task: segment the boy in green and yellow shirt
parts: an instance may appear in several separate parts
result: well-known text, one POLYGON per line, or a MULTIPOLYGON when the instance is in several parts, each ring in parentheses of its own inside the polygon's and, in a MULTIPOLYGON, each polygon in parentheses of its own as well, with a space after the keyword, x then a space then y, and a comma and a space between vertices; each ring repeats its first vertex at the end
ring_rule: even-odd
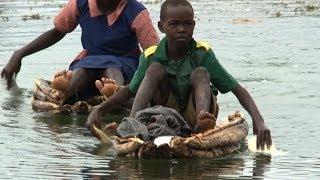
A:
POLYGON ((130 117, 133 117, 137 111, 147 108, 150 105, 160 105, 173 108, 182 114, 190 126, 194 128, 194 132, 202 132, 215 126, 215 121, 218 114, 218 108, 216 102, 216 97, 218 92, 225 93, 232 91, 242 105, 248 112, 251 116, 253 121, 253 130, 257 137, 257 149, 264 149, 265 143, 269 148, 272 143, 270 130, 266 126, 262 117, 253 100, 250 95, 219 63, 209 45, 203 42, 196 42, 192 37, 195 24, 193 8, 187 0, 167 0, 161 5, 160 18, 158 24, 159 30, 167 35, 162 39, 158 46, 153 46, 147 49, 140 57, 138 69, 129 85, 120 87, 118 91, 105 102, 98 106, 94 107, 87 120, 87 125, 94 135, 93 124, 99 127, 101 126, 101 116, 110 110, 113 106, 125 101, 136 93, 130 117))

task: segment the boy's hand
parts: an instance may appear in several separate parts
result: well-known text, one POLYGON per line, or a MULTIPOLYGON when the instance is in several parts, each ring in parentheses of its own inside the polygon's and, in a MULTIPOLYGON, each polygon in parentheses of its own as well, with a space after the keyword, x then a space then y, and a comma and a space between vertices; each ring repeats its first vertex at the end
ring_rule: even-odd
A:
POLYGON ((95 132, 93 125, 94 125, 99 129, 101 129, 101 114, 100 116, 99 104, 98 106, 94 106, 91 111, 87 119, 86 126, 88 129, 89 130, 90 130, 93 135, 99 139, 99 135, 95 132))
POLYGON ((10 59, 6 66, 2 69, 1 76, 1 77, 6 79, 7 83, 7 90, 8 90, 14 85, 14 81, 13 77, 14 75, 16 76, 20 70, 21 66, 21 63, 22 57, 19 52, 15 52, 10 59))
POLYGON ((266 144, 268 149, 271 147, 272 143, 271 133, 268 127, 263 123, 264 124, 258 125, 259 124, 254 124, 253 129, 253 133, 257 135, 256 148, 259 149, 264 150, 266 144))

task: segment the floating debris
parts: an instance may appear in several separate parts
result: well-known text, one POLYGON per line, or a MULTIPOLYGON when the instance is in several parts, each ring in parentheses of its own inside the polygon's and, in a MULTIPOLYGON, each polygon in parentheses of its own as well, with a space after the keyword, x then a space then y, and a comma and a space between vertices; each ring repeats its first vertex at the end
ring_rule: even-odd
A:
MULTIPOLYGON (((64 96, 62 92, 52 88, 52 82, 42 79, 37 79, 35 82, 35 87, 33 91, 33 95, 31 105, 32 103, 32 107, 35 111, 44 112, 49 112, 57 114, 67 114, 71 113, 82 114, 87 114, 91 111, 92 107, 101 103, 107 100, 104 96, 96 96, 91 98, 86 101, 79 101, 74 104, 70 105, 66 104, 63 104, 63 98, 64 96)), ((115 108, 115 111, 119 111, 125 113, 129 113, 132 105, 131 101, 126 104, 121 105, 117 108, 115 108)))
POLYGON ((58 6, 60 9, 64 7, 66 4, 64 3, 60 3, 62 4, 58 4, 60 5, 58 6))
POLYGON ((1 21, 9 21, 9 17, 5 16, 1 16, 1 21))
POLYGON ((278 11, 275 13, 275 17, 279 17, 283 15, 284 14, 280 11, 278 11))
POLYGON ((41 19, 41 16, 38 14, 34 14, 32 15, 23 15, 22 18, 23 21, 32 20, 37 20, 41 19))
POLYGON ((309 4, 305 6, 306 11, 310 11, 308 12, 313 11, 314 11, 320 8, 319 6, 309 4))
POLYGON ((297 0, 296 3, 299 4, 305 4, 305 0, 297 0))
POLYGON ((138 1, 144 4, 159 4, 163 2, 163 0, 140 0, 138 1))
POLYGON ((232 22, 234 24, 254 24, 259 23, 262 21, 258 19, 254 19, 240 18, 235 18, 237 19, 233 19, 232 22))

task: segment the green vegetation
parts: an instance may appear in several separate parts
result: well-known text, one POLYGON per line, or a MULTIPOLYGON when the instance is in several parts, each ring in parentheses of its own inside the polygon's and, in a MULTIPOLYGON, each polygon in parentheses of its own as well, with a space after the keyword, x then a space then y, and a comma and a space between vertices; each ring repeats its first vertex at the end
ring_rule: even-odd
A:
POLYGON ((275 14, 276 17, 280 17, 282 15, 281 11, 277 11, 275 14))
POLYGON ((38 14, 35 14, 31 15, 24 15, 22 16, 22 20, 26 21, 29 20, 37 20, 41 18, 42 17, 38 14))
POLYGON ((311 12, 309 11, 314 11, 320 8, 319 7, 319 6, 314 5, 310 4, 309 4, 305 6, 307 12, 308 11, 311 12))
POLYGON ((58 6, 60 9, 64 7, 65 5, 65 3, 61 3, 63 4, 59 4, 59 6, 58 6))
POLYGON ((0 20, 3 21, 9 21, 9 17, 5 16, 0 16, 0 20))

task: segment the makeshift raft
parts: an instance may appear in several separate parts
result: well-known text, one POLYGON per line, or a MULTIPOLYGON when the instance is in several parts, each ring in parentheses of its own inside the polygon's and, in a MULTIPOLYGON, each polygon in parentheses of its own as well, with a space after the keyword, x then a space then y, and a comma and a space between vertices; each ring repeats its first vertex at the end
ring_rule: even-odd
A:
MULTIPOLYGON (((35 82, 35 86, 33 91, 32 104, 32 108, 36 111, 44 112, 59 113, 66 114, 70 113, 85 114, 89 113, 91 111, 92 107, 101 103, 107 99, 103 96, 96 96, 86 101, 79 101, 74 104, 71 105, 62 103, 64 96, 62 92, 55 89, 51 87, 51 81, 49 81, 42 79, 37 79, 35 82)), ((128 107, 122 106, 118 109, 128 112, 128 107)))
POLYGON ((167 142, 157 146, 155 143, 150 141, 146 142, 136 137, 127 138, 123 138, 116 136, 109 137, 105 134, 106 130, 100 131, 101 130, 95 131, 99 134, 101 142, 108 143, 112 142, 118 156, 123 156, 145 158, 189 158, 194 157, 211 158, 228 155, 237 152, 240 147, 240 143, 245 139, 248 134, 248 125, 242 113, 237 112, 227 117, 215 126, 216 127, 203 133, 195 134, 187 138, 176 136, 170 138, 167 142))

